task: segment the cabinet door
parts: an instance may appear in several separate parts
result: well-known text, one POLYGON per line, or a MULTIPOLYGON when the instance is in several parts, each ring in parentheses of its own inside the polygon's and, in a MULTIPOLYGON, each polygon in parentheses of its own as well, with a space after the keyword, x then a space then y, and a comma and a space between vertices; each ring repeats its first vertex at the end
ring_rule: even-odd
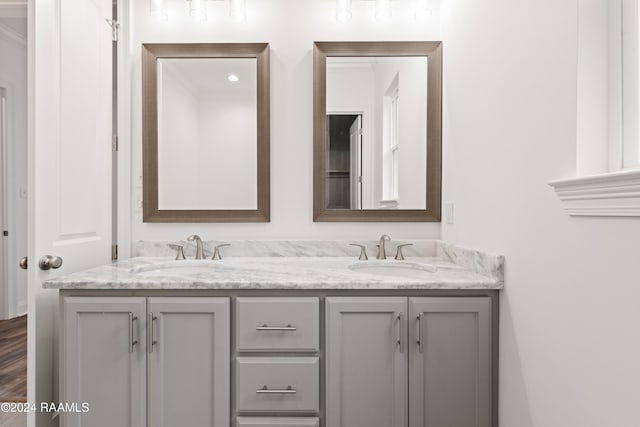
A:
POLYGON ((445 426, 468 427, 491 427, 491 298, 478 297, 474 298, 409 298, 410 383, 409 396, 410 427, 436 427, 445 426))
POLYGON ((404 427, 407 422, 407 340, 406 323, 407 299, 390 297, 346 297, 326 299, 326 427, 404 427))
POLYGON ((149 384, 148 393, 150 427, 228 427, 230 423, 230 311, 228 298, 204 298, 157 297, 148 299, 148 318, 149 384))
POLYGON ((78 403, 79 412, 60 413, 63 427, 145 427, 146 392, 145 388, 146 368, 146 350, 144 337, 145 323, 145 298, 91 297, 65 297, 63 301, 63 332, 61 391, 61 402, 78 403), (85 401, 89 406, 87 412, 82 412, 85 401))

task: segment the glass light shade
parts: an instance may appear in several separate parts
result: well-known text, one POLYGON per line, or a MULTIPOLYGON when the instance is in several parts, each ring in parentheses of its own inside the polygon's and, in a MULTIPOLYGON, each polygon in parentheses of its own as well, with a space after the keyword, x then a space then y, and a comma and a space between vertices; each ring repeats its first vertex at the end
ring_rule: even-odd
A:
POLYGON ((432 14, 431 0, 415 0, 415 19, 424 19, 432 14))
POLYGON ((150 0, 150 15, 159 21, 168 21, 168 13, 166 7, 165 0, 150 0))
POLYGON ((239 21, 246 21, 246 4, 245 0, 230 0, 230 15, 232 19, 239 21))
POLYGON ((352 6, 352 0, 336 0, 336 19, 340 22, 346 22, 350 20, 352 16, 351 8, 352 6))
POLYGON ((207 15, 204 5, 204 0, 187 0, 189 7, 189 14, 198 20, 204 21, 207 20, 207 15))
POLYGON ((375 19, 379 21, 385 21, 391 19, 391 0, 376 0, 375 9, 375 19))

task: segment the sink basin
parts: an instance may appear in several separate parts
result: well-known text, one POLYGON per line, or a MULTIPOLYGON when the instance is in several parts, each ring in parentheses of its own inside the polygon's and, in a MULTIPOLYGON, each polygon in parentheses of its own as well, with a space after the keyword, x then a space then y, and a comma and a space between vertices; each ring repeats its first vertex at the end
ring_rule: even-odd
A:
POLYGON ((210 273, 214 272, 220 268, 220 263, 216 261, 204 260, 182 260, 180 261, 171 261, 147 265, 138 268, 133 271, 136 275, 147 277, 178 276, 186 276, 210 273))
POLYGON ((353 264, 348 267, 352 271, 381 276, 419 279, 427 277, 436 272, 436 267, 425 264, 420 264, 403 261, 367 261, 353 264))

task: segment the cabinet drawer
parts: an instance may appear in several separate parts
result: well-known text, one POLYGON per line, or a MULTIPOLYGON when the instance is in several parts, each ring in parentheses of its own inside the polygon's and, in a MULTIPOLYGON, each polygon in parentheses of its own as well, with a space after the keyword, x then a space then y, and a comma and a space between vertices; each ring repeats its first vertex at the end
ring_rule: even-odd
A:
POLYGON ((319 388, 318 375, 319 359, 315 357, 284 357, 280 358, 238 357, 236 363, 236 393, 237 411, 279 412, 284 411, 303 412, 317 412, 319 408, 319 388))
POLYGON ((319 351, 319 298, 237 298, 237 351, 319 351))
POLYGON ((275 418, 241 417, 237 417, 236 427, 263 427, 267 426, 280 427, 280 426, 287 427, 319 427, 319 418, 310 417, 300 418, 275 418))

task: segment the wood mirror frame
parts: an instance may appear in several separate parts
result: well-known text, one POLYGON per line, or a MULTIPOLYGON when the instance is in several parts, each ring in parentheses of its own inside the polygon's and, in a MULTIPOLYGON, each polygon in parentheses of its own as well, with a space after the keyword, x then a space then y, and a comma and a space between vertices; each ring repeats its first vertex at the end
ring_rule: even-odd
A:
POLYGON ((314 149, 314 205, 313 214, 314 222, 439 222, 441 218, 442 122, 442 42, 410 42, 314 42, 314 149), (395 56, 423 56, 428 58, 427 107, 427 138, 426 209, 326 209, 326 146, 327 142, 326 127, 327 120, 326 95, 326 67, 327 57, 392 57, 395 56))
POLYGON ((142 44, 142 82, 143 166, 143 222, 173 223, 180 222, 188 223, 195 222, 270 222, 270 84, 269 43, 217 43, 215 44, 142 44), (160 210, 158 206, 158 125, 157 58, 256 58, 257 68, 257 210, 160 210))

